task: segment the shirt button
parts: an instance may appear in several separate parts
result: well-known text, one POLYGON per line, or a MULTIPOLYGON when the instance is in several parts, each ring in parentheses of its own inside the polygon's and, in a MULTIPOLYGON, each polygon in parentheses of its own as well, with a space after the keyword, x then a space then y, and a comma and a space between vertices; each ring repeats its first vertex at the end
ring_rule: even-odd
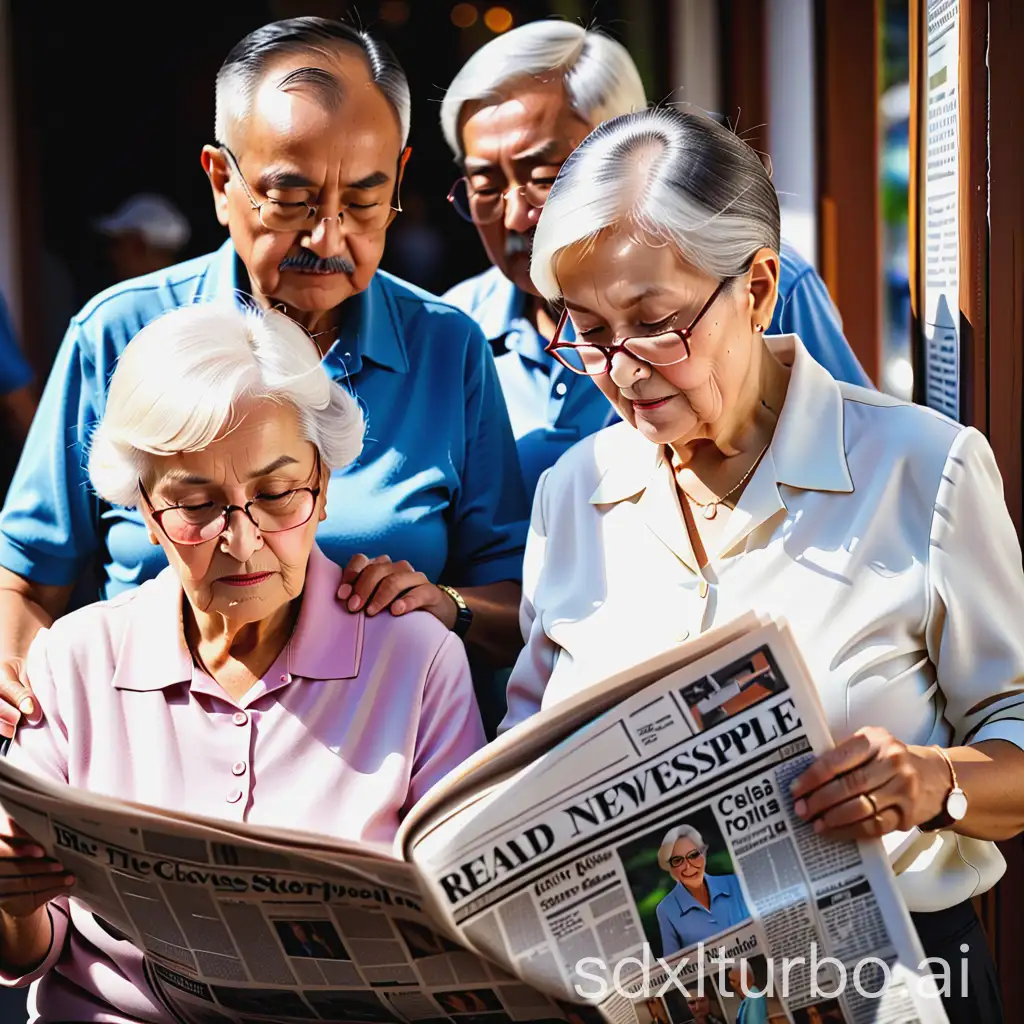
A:
POLYGON ((567 391, 567 385, 563 382, 558 382, 555 387, 555 391, 558 396, 564 396, 567 391))
POLYGON ((248 715, 242 711, 236 711, 232 717, 233 723, 239 726, 245 726, 248 722, 248 715))
POLYGON ((234 804, 241 800, 242 796, 242 791, 239 789, 234 789, 226 797, 227 802, 234 804))
POLYGON ((690 635, 689 630, 684 629, 679 632, 676 638, 677 642, 681 643, 688 639, 690 635))
POLYGON ((283 683, 289 683, 293 680, 290 673, 285 673, 280 675, 280 681, 283 683))
POLYGON ((243 761, 237 761, 232 767, 232 773, 237 776, 243 775, 246 770, 246 763, 243 761))

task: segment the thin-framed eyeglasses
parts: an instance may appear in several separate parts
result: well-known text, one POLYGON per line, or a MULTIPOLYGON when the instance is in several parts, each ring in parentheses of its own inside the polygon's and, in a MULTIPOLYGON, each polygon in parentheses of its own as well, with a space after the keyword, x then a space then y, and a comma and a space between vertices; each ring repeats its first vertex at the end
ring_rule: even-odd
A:
POLYGON ((668 862, 670 867, 674 869, 678 868, 688 861, 692 864, 704 859, 707 850, 695 849, 684 855, 676 855, 670 858, 668 862))
POLYGON ((689 340, 698 324, 714 303, 731 278, 727 278, 719 283, 701 309, 686 327, 646 336, 627 337, 615 344, 604 346, 586 342, 569 342, 560 340, 568 318, 568 309, 563 309, 552 338, 545 349, 567 368, 580 375, 597 376, 611 372, 615 354, 623 351, 643 362, 656 367, 674 365, 687 359, 690 354, 689 340))
MULTIPOLYGON (((177 545, 194 546, 217 539, 225 532, 232 513, 241 511, 262 534, 282 533, 305 525, 313 516, 321 490, 320 486, 304 486, 273 494, 258 494, 243 505, 222 505, 212 502, 189 505, 182 504, 156 509, 141 480, 138 486, 155 520, 168 539, 177 545)), ((321 468, 320 456, 317 449, 313 479, 319 479, 321 468)))
POLYGON ((494 223, 503 217, 509 197, 519 191, 528 205, 537 211, 544 206, 555 178, 532 180, 523 185, 517 185, 504 190, 495 188, 473 189, 468 177, 460 177, 451 188, 446 198, 462 219, 479 224, 494 223))
MULTIPOLYGON (((288 202, 267 198, 262 203, 257 200, 241 170, 237 158, 225 144, 218 147, 224 152, 239 180, 253 209, 257 211, 261 224, 268 230, 280 232, 311 230, 321 220, 329 220, 334 218, 319 216, 319 206, 302 201, 288 202)), ((397 178, 391 204, 386 206, 381 202, 363 205, 350 203, 338 213, 337 219, 349 233, 363 234, 386 229, 402 210, 397 178)))

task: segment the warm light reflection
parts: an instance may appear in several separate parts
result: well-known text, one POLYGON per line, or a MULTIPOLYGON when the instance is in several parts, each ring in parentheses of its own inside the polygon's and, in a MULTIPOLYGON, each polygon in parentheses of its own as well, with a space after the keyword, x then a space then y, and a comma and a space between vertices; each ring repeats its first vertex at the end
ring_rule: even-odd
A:
POLYGON ((510 11, 504 7, 496 6, 488 9, 484 16, 484 20, 485 24, 490 31, 497 34, 503 33, 512 27, 513 21, 513 17, 510 11))
POLYGON ((406 0, 385 0, 380 4, 379 15, 381 20, 392 25, 400 25, 405 23, 409 16, 409 6, 406 0))
POLYGON ((462 30, 470 27, 477 22, 478 14, 476 7, 470 3, 458 3, 452 9, 450 15, 451 23, 462 30))

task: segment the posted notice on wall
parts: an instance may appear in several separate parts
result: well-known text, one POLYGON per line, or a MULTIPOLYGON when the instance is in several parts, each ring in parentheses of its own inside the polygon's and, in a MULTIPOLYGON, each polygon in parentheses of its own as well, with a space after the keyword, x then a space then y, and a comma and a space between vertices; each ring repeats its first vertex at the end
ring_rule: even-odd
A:
POLYGON ((927 137, 925 149, 924 226, 924 324, 925 404, 958 420, 960 411, 959 240, 958 110, 959 50, 959 0, 928 0, 926 97, 927 137))

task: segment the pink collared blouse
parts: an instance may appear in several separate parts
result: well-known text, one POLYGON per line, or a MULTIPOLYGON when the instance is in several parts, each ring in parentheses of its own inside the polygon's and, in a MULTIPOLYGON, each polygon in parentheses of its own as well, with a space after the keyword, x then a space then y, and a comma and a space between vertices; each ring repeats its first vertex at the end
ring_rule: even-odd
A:
MULTIPOLYGON (((352 615, 335 599, 342 571, 313 548, 300 615, 292 639, 264 677, 238 702, 194 664, 182 632, 182 588, 172 568, 128 594, 78 610, 38 634, 28 657, 28 675, 45 717, 39 726, 21 726, 8 755, 13 765, 101 794, 238 821, 302 829, 390 847, 403 814, 424 792, 486 742, 465 653, 460 641, 429 613, 352 615)), ((171 1022, 144 980, 141 952, 111 935, 81 906, 64 898, 50 904, 55 936, 48 956, 33 973, 19 977, 0 975, 0 985, 32 984, 31 1021, 171 1022)))

